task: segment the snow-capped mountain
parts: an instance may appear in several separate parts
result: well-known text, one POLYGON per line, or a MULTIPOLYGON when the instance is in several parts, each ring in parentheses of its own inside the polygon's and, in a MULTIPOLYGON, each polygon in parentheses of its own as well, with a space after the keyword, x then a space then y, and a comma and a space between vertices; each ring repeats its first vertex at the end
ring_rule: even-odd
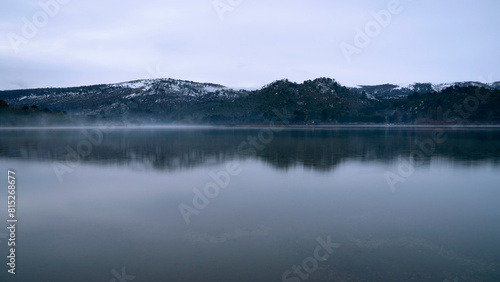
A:
POLYGON ((370 97, 378 98, 379 99, 404 97, 412 94, 416 92, 420 94, 427 93, 439 92, 449 87, 459 86, 460 87, 466 87, 470 86, 479 87, 483 87, 489 89, 493 89, 500 90, 500 82, 489 83, 485 83, 477 82, 469 81, 471 82, 465 82, 443 83, 439 84, 423 83, 401 84, 395 85, 397 84, 367 85, 360 85, 356 87, 353 87, 350 89, 359 92, 364 92, 370 97))
POLYGON ((170 79, 145 79, 119 83, 65 88, 50 88, 19 90, 0 91, 0 99, 5 100, 8 104, 13 106, 36 105, 41 108, 45 107, 55 109, 62 110, 78 114, 102 114, 126 112, 132 107, 137 108, 147 104, 146 112, 150 108, 162 108, 194 102, 206 102, 231 99, 247 95, 249 91, 241 90, 234 90, 221 85, 209 83, 200 83, 189 81, 170 79))
POLYGON ((205 123, 223 123, 227 124, 240 122, 257 123, 267 121, 275 117, 277 110, 285 111, 290 123, 320 122, 415 122, 419 119, 442 120, 441 112, 453 111, 455 104, 461 103, 475 90, 492 92, 482 94, 489 96, 488 100, 470 115, 470 120, 477 122, 500 122, 500 82, 491 83, 469 82, 445 83, 441 84, 419 83, 397 85, 389 84, 370 86, 364 85, 353 88, 347 88, 330 78, 318 78, 300 83, 291 82, 286 79, 275 81, 257 90, 237 90, 216 84, 170 79, 149 79, 109 84, 64 88, 48 88, 0 91, 0 103, 0 114, 2 108, 11 107, 9 122, 14 125, 25 113, 34 112, 67 111, 69 119, 80 120, 120 120, 154 122, 205 123), (386 103, 386 98, 400 98, 397 103, 386 103), (414 95, 411 100, 405 98, 415 93, 430 95, 414 95))

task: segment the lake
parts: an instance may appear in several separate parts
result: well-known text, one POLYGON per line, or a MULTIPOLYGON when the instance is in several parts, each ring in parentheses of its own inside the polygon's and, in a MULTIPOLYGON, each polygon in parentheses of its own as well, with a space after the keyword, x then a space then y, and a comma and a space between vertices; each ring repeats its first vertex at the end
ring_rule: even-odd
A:
POLYGON ((4 226, 0 232, 0 249, 6 263, 10 252, 8 245, 7 170, 14 170, 16 179, 16 232, 15 275, 7 273, 9 266, 4 263, 0 281, 316 281, 500 281, 500 129, 430 128, 254 128, 176 127, 108 128, 0 129, 0 162, 2 187, 0 213, 4 226))

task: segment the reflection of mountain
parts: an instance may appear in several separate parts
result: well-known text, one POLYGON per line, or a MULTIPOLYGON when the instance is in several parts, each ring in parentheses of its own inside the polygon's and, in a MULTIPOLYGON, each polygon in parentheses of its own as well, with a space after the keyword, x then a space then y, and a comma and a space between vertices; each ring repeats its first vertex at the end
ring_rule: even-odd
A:
MULTIPOLYGON (((398 161, 399 157, 408 157, 411 152, 421 152, 415 141, 432 140, 434 129, 337 129, 327 130, 315 129, 297 130, 291 129, 275 133, 272 141, 254 154, 248 154, 238 150, 239 145, 250 138, 259 136, 260 129, 238 129, 234 128, 216 129, 162 129, 116 129, 104 134, 102 142, 98 142, 89 149, 87 145, 95 136, 89 139, 81 129, 67 130, 0 130, 0 157, 56 162, 70 162, 75 160, 75 152, 80 155, 79 161, 86 163, 130 165, 139 163, 160 170, 170 170, 192 168, 197 166, 221 163, 229 160, 253 158, 264 161, 277 168, 285 169, 295 166, 302 166, 318 170, 331 170, 341 163, 348 160, 389 162, 398 161)), ((500 130, 480 130, 450 129, 445 132, 447 139, 443 144, 435 144, 435 148, 430 155, 427 151, 423 153, 423 163, 427 163, 433 158, 443 158, 463 164, 490 161, 496 164, 500 164, 500 130)))

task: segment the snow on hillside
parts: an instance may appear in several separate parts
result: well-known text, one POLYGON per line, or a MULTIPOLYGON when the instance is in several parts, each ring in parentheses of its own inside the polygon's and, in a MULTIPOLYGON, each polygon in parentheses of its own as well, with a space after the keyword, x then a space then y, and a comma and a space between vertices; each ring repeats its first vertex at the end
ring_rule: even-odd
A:
POLYGON ((432 87, 434 91, 439 92, 447 88, 451 87, 455 85, 455 83, 442 83, 440 84, 432 84, 432 87))
MULTIPOLYGON (((140 90, 144 92, 149 92, 147 91, 162 89, 175 92, 181 92, 186 95, 191 96, 196 96, 208 93, 214 93, 218 91, 224 90, 231 91, 232 89, 220 85, 204 83, 198 83, 194 82, 170 79, 148 79, 144 80, 138 80, 134 81, 112 84, 109 86, 116 88, 124 88, 140 90)), ((131 98, 136 97, 141 95, 138 94, 132 94, 123 98, 131 98)), ((154 93, 149 93, 149 95, 156 94, 154 93)))

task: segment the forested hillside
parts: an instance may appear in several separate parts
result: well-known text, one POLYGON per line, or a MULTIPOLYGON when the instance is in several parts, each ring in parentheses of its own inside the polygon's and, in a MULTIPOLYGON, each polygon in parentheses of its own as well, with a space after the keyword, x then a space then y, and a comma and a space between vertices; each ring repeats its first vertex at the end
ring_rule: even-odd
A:
POLYGON ((277 118, 278 111, 281 118, 292 124, 385 123, 418 124, 500 124, 500 83, 484 84, 471 82, 435 85, 418 83, 405 87, 397 87, 391 84, 353 88, 344 87, 333 79, 327 78, 319 78, 301 83, 291 82, 285 79, 276 81, 265 86, 258 90, 236 90, 215 84, 168 79, 142 80, 116 84, 88 86, 68 88, 52 88, 0 91, 0 99, 3 99, 0 115, 1 123, 9 125, 28 122, 41 124, 109 121, 144 124, 159 123, 213 124, 263 124, 277 118))

